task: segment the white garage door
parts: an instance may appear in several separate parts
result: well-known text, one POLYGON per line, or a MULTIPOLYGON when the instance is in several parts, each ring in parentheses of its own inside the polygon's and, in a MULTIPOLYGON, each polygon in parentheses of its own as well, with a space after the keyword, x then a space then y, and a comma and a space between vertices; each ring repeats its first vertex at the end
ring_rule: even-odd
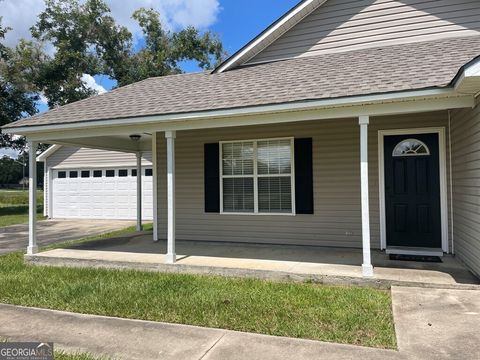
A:
MULTIPOLYGON (((53 197, 53 202, 52 206, 53 218, 75 218, 98 219, 136 219, 136 169, 129 167, 121 168, 54 170, 52 191, 53 197)), ((152 168, 142 168, 142 198, 143 210, 142 214, 144 219, 152 219, 152 168)))

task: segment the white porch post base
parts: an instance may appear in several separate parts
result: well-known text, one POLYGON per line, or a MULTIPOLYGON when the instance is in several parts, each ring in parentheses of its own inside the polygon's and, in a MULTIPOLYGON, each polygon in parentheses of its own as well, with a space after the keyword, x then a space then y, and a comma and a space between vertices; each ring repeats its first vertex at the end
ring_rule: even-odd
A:
POLYGON ((176 260, 176 255, 174 252, 173 254, 167 253, 165 256, 165 263, 170 264, 175 264, 176 260))
POLYGON ((362 264, 362 273, 363 277, 373 277, 374 275, 373 266, 370 264, 362 264))
POLYGON ((38 253, 38 246, 36 245, 32 246, 28 246, 27 249, 27 255, 33 255, 37 253, 38 253))
POLYGON ((165 136, 167 140, 167 246, 166 263, 172 264, 176 262, 175 243, 175 172, 175 145, 176 131, 166 131, 165 136))
POLYGON ((368 169, 368 132, 369 116, 359 116, 360 134, 360 151, 361 187, 361 203, 362 225, 362 242, 363 254, 362 275, 365 277, 372 277, 374 274, 371 262, 370 229, 369 194, 368 169))

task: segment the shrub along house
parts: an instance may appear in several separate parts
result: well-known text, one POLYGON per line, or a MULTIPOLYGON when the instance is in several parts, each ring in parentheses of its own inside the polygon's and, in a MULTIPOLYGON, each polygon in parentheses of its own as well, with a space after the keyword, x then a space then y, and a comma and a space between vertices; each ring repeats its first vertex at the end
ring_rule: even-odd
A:
MULTIPOLYGON (((133 153, 152 152, 154 241, 166 237, 168 242, 167 262, 176 262, 175 239, 348 247, 363 249, 363 274, 370 277, 373 272, 370 256, 371 248, 394 253, 438 255, 455 252, 473 271, 480 274, 480 224, 479 212, 480 111, 476 100, 480 86, 480 2, 467 0, 306 0, 301 2, 213 71, 153 78, 31 117, 4 127, 3 132, 25 135, 33 148, 38 142, 133 153)), ((31 217, 29 253, 36 253, 35 220, 31 217)), ((138 218, 141 222, 141 197, 137 197, 138 218)), ((35 197, 31 196, 31 208, 35 210, 35 197)), ((34 175, 35 159, 30 159, 34 175)))

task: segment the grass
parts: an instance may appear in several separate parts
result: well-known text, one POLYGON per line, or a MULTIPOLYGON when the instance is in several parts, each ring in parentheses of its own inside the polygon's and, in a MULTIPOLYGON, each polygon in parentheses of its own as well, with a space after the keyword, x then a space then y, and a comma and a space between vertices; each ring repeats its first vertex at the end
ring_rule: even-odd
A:
POLYGON ((107 358, 101 357, 97 357, 87 353, 75 353, 71 354, 61 351, 55 351, 54 354, 54 359, 57 360, 107 360, 107 358))
MULTIPOLYGON (((18 224, 23 224, 28 223, 28 191, 16 190, 0 190, 0 227, 18 224)), ((37 191, 37 219, 40 220, 44 219, 43 214, 43 191, 37 191)))
POLYGON ((118 270, 27 266, 23 261, 23 253, 14 253, 0 257, 0 302, 83 313, 194 325, 266 334, 395 349, 396 344, 391 306, 390 292, 371 288, 326 286, 310 283, 283 283, 249 279, 240 279, 209 276, 144 272, 129 270, 118 270))

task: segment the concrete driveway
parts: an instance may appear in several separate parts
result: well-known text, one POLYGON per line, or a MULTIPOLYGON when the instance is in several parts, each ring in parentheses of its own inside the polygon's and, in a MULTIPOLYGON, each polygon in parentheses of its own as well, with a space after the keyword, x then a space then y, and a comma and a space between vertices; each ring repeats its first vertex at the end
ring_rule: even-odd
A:
MULTIPOLYGON (((40 246, 62 241, 79 239, 88 236, 96 235, 131 226, 136 223, 132 221, 118 220, 51 220, 39 221, 37 224, 37 241, 40 246)), ((0 227, 0 254, 21 250, 25 250, 28 244, 28 225, 23 224, 4 227, 0 227)))

